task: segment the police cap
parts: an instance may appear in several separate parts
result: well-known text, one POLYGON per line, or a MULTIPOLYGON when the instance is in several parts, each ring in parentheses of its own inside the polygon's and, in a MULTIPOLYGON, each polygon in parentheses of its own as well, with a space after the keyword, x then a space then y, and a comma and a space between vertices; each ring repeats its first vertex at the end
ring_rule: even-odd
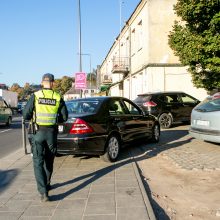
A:
POLYGON ((54 75, 49 73, 47 73, 43 75, 42 80, 43 81, 55 82, 54 81, 54 75))

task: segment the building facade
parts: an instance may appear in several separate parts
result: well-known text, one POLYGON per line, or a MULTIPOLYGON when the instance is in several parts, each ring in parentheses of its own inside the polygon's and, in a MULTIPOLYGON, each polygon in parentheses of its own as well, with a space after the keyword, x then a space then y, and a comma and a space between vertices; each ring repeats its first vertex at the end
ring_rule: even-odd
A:
POLYGON ((128 20, 110 49, 107 55, 101 65, 99 71, 99 79, 102 86, 107 86, 109 95, 114 96, 123 96, 134 100, 138 94, 143 93, 157 91, 183 91, 201 100, 208 95, 204 89, 198 89, 194 87, 191 80, 191 76, 187 71, 187 67, 181 65, 178 58, 174 54, 168 44, 168 36, 177 17, 174 12, 173 7, 177 0, 142 0, 137 6, 135 10, 128 20))

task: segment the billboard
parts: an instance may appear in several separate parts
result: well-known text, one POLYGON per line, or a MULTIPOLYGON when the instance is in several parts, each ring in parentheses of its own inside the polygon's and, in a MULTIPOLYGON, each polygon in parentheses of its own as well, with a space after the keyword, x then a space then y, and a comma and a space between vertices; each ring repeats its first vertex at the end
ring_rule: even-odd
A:
POLYGON ((79 72, 75 73, 75 89, 86 89, 86 80, 87 76, 86 73, 82 72, 79 72))

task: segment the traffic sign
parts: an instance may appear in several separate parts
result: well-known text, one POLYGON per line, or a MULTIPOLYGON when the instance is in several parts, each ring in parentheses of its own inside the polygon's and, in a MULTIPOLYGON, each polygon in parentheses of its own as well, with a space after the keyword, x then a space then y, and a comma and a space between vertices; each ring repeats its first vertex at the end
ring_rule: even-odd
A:
POLYGON ((75 73, 75 89, 86 89, 86 73, 82 72, 79 72, 75 73))

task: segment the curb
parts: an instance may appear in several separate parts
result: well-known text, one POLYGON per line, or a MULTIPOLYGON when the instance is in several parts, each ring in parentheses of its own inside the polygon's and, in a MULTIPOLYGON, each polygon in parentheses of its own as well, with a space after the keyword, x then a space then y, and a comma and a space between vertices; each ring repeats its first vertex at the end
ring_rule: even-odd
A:
POLYGON ((132 161, 133 159, 132 163, 136 177, 138 181, 138 182, 141 192, 144 202, 146 206, 146 210, 148 214, 149 219, 152 220, 156 220, 156 218, 152 207, 147 194, 141 177, 137 163, 135 160, 134 156, 133 156, 131 152, 132 161))

